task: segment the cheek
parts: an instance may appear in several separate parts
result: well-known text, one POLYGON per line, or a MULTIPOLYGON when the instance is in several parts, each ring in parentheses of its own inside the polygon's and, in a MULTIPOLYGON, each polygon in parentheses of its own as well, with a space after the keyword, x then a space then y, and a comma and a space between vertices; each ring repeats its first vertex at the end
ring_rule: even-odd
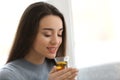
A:
POLYGON ((59 44, 63 43, 62 42, 62 37, 59 41, 59 44))
POLYGON ((44 40, 37 40, 36 43, 36 45, 41 46, 39 45, 43 45, 47 42, 44 40))
POLYGON ((41 38, 37 38, 35 41, 34 46, 35 48, 39 48, 47 45, 48 41, 48 40, 41 38))

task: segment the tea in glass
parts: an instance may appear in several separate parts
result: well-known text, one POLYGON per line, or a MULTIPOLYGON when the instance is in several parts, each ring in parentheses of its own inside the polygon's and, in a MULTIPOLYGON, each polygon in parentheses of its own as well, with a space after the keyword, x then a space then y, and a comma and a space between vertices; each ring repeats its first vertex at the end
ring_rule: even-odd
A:
POLYGON ((68 57, 57 57, 55 58, 56 64, 56 66, 57 70, 61 70, 68 66, 68 57))

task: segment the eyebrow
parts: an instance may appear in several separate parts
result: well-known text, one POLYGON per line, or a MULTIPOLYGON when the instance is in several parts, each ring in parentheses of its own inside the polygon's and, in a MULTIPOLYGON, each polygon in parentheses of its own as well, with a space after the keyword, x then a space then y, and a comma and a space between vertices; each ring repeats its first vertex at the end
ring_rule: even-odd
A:
MULTIPOLYGON (((53 31, 55 29, 49 28, 44 28, 41 30, 48 30, 53 31)), ((63 29, 64 28, 60 28, 59 31, 62 31, 63 29)))

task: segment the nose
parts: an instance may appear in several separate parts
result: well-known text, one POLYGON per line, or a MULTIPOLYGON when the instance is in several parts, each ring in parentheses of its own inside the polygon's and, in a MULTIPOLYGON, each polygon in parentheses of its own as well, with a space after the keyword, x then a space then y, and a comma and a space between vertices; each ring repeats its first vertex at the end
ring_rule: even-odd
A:
POLYGON ((60 43, 61 41, 61 39, 57 36, 53 36, 51 40, 51 43, 52 45, 56 45, 60 43))

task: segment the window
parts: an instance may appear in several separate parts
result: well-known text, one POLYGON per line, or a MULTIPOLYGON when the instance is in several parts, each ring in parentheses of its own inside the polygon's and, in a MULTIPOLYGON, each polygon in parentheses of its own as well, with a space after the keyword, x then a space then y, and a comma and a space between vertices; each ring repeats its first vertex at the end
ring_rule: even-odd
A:
POLYGON ((88 67, 98 65, 114 62, 119 62, 120 60, 119 53, 120 55, 120 8, 120 1, 118 0, 71 0, 72 5, 73 23, 74 39, 75 49, 74 47, 75 59, 75 63, 78 68, 88 67))

